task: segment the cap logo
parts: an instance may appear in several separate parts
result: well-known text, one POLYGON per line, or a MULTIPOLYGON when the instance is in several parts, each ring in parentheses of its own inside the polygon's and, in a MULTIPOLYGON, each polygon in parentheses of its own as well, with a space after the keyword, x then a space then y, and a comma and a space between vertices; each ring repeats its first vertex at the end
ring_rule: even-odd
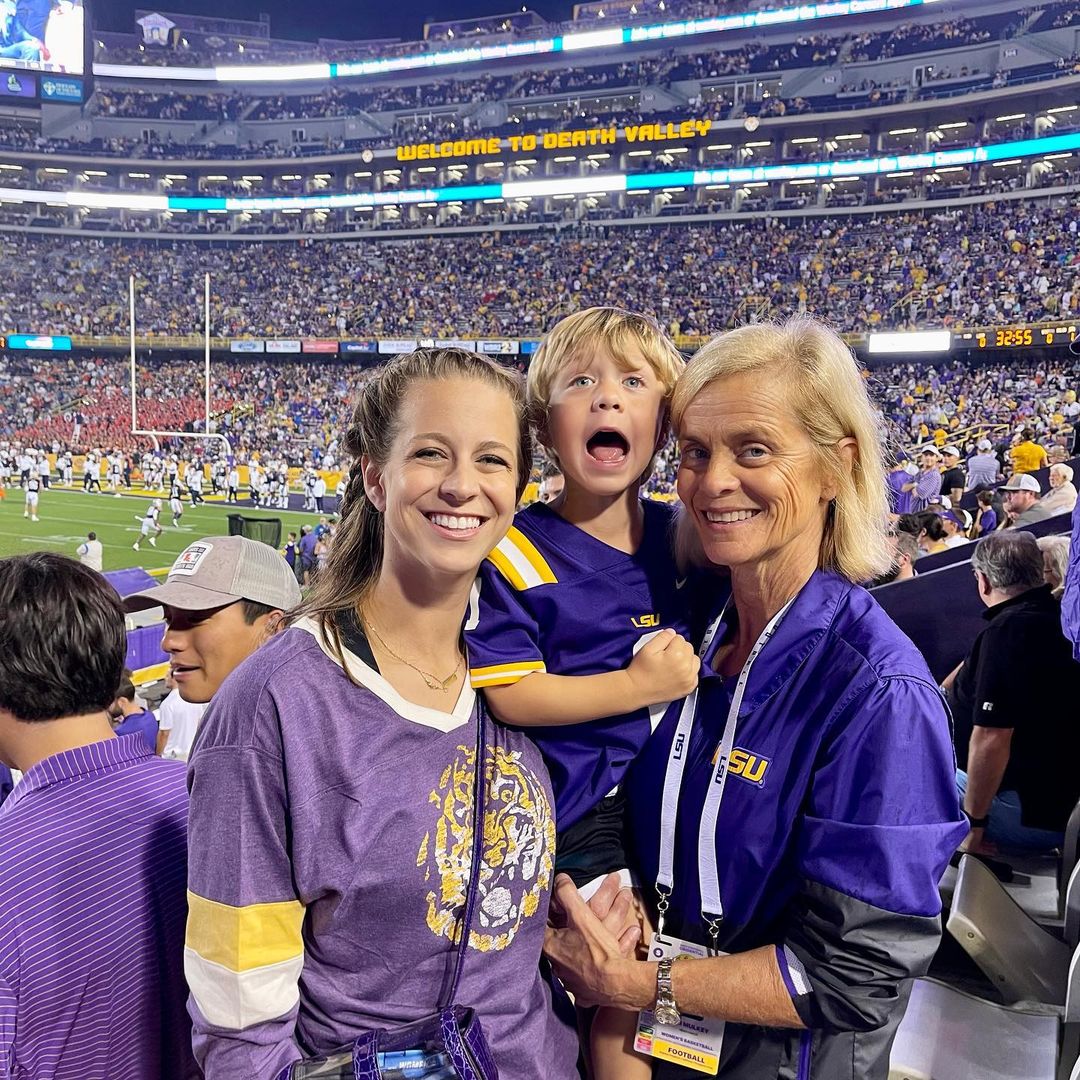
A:
POLYGON ((181 576, 190 576, 196 573, 199 565, 204 558, 212 549, 212 543, 206 542, 200 542, 189 545, 178 557, 169 573, 168 577, 181 576))

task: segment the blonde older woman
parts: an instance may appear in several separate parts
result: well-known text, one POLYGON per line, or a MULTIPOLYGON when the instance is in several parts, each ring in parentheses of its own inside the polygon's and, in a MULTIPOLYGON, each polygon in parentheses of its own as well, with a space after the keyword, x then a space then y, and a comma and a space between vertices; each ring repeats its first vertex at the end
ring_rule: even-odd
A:
POLYGON ((1077 498, 1077 489, 1073 483, 1073 470, 1068 464, 1053 464, 1049 470, 1049 480, 1050 490, 1039 500, 1040 505, 1050 510, 1055 514, 1071 512, 1076 504, 1077 498))
POLYGON ((796 319, 782 325, 749 326, 715 337, 692 360, 674 392, 673 419, 682 454, 677 486, 695 547, 713 564, 730 568, 732 594, 706 634, 699 690, 667 712, 630 777, 631 838, 642 880, 652 885, 661 926, 646 961, 623 958, 614 935, 562 879, 555 890, 568 918, 566 928, 549 931, 547 949, 558 973, 580 1000, 644 1010, 638 1045, 658 1058, 655 1077, 694 1076, 678 1061, 719 1059, 719 1075, 727 1080, 885 1078, 891 1041, 905 1006, 911 977, 924 973, 940 939, 939 876, 968 829, 958 807, 947 710, 922 657, 861 586, 889 568, 886 489, 877 421, 853 356, 836 335, 812 320, 796 319))

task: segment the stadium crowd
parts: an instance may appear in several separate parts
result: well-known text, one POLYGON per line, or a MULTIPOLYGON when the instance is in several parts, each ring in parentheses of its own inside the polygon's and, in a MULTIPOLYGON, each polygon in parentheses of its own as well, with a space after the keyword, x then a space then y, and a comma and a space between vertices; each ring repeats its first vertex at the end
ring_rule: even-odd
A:
MULTIPOLYGON (((599 1005, 584 1051, 607 1076, 653 1075, 624 1037, 640 1008, 723 1021, 740 1051, 718 1071, 723 1080, 779 1079, 814 1034, 813 1080, 884 1077, 909 980, 928 972, 941 939, 939 880, 954 853, 1058 852, 1080 785, 1069 753, 1047 760, 1043 738, 1080 687, 1072 646, 1080 628, 1058 598, 1071 588, 1065 518, 1077 500, 1071 468, 1054 466, 1045 505, 1039 476, 1079 416, 1074 367, 1056 363, 897 364, 862 375, 837 336, 813 320, 744 326, 710 340, 687 367, 657 323, 611 309, 580 310, 551 329, 529 370, 529 400, 493 361, 452 349, 421 350, 374 370, 333 363, 218 365, 223 425, 249 439, 274 438, 279 424, 366 461, 344 488, 341 517, 288 535, 285 558, 240 535, 191 541, 164 580, 119 600, 92 568, 102 551, 91 531, 76 561, 41 552, 0 560, 0 635, 9 649, 0 684, 0 758, 23 772, 0 814, 0 1051, 47 1074, 62 1053, 97 1075, 217 1080, 261 1070, 285 1079, 297 1061, 337 1051, 351 1070, 368 1028, 420 1020, 445 980, 423 974, 454 963, 454 927, 470 920, 481 860, 489 875, 472 966, 467 932, 451 998, 475 1004, 486 1022, 469 1039, 524 1080, 576 1076, 578 1025, 553 1006, 539 954, 576 1000, 599 1005), (967 545, 954 576, 986 615, 947 674, 890 620, 921 560, 967 545), (671 982, 672 956, 649 964, 633 950, 642 932, 614 875, 587 905, 574 887, 631 864, 654 881, 667 843, 680 874, 702 859, 702 836, 723 887, 659 891, 659 914, 698 948, 671 982), (124 615, 158 606, 178 698, 196 709, 188 770, 159 756, 175 741, 140 702, 125 660, 124 615), (275 987, 260 1013, 238 1009, 246 990, 219 958, 224 943, 263 959, 265 941, 225 934, 269 907, 283 911, 275 987), (668 510, 637 498, 668 406, 683 456, 663 450, 656 471, 662 486, 677 478, 697 560, 676 564, 668 510), (564 473, 556 503, 514 511, 533 466, 520 425, 531 412, 564 473), (702 818, 678 832, 665 795, 665 765, 690 737, 677 814, 702 818), (659 608, 660 590, 684 621, 642 638, 641 604, 659 608), (531 627, 540 659, 511 661, 510 621, 531 627), (55 972, 66 986, 95 971, 77 1011, 63 1007, 55 972), (71 874, 62 851, 94 851, 94 879, 71 874), (337 928, 346 912, 384 930, 363 942, 337 928), (880 419, 916 446, 881 457, 880 419), (716 730, 725 767, 744 779, 716 795, 716 730), (443 857, 447 813, 470 861, 443 857), (608 852, 596 829, 610 817, 629 847, 608 852), (56 920, 48 945, 28 946, 45 911, 56 920), (748 858, 770 886, 736 888, 748 858), (617 662, 583 655, 619 635, 617 662), (872 1025, 852 1018, 872 979, 872 1025), (1041 544, 1027 528, 1053 517, 1060 527, 1041 544), (435 872, 451 898, 433 921, 435 872), (689 609, 700 603, 713 627, 703 640, 689 609), (544 933, 551 886, 561 917, 544 933), (359 830, 377 802, 386 826, 359 830), (602 529, 575 506, 607 508, 602 529), (499 799, 493 827, 484 813, 489 786, 499 799), (850 1066, 855 1027, 865 1063, 850 1066), (409 1005, 386 1006, 407 985, 409 1005), (976 515, 958 503, 977 493, 976 515)), ((71 422, 82 428, 116 379, 115 361, 69 358, 46 380, 31 358, 0 367, 0 414, 44 424, 81 389, 71 422)), ((0 466, 26 489, 27 515, 38 508, 40 449, 27 452, 22 429, 0 434, 0 466)), ((140 401, 171 399, 193 387, 189 367, 155 360, 141 374, 140 401)), ((139 463, 171 475, 173 526, 201 490, 167 448, 139 463)), ((424 1049, 441 1079, 462 1013, 445 1013, 424 1049)), ((153 499, 134 547, 163 533, 153 499)), ((118 498, 125 454, 110 453, 107 477, 118 498)))
POLYGON ((540 335, 558 315, 617 298, 655 316, 673 333, 698 334, 751 317, 804 311, 823 315, 842 331, 931 326, 982 326, 1038 322, 1068 316, 1080 307, 1079 222, 1037 202, 1005 201, 937 212, 739 222, 689 226, 566 229, 556 235, 523 233, 393 240, 375 244, 348 243, 195 245, 3 234, 0 254, 8 271, 0 287, 0 305, 8 332, 79 334, 127 333, 127 275, 136 274, 138 325, 144 335, 191 333, 204 271, 212 272, 214 328, 219 336, 376 338, 380 336, 495 337, 540 335))

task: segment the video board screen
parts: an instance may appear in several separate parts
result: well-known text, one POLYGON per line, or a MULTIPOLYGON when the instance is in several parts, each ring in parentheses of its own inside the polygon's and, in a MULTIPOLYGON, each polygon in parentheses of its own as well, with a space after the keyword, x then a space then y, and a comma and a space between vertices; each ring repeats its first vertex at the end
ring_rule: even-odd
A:
MULTIPOLYGON (((7 70, 81 76, 85 72, 88 42, 85 0, 0 0, 0 76, 7 70)), ((3 81, 9 96, 16 96, 15 84, 4 77, 3 81)), ((63 100, 72 100, 70 96, 62 93, 55 96, 63 100)))

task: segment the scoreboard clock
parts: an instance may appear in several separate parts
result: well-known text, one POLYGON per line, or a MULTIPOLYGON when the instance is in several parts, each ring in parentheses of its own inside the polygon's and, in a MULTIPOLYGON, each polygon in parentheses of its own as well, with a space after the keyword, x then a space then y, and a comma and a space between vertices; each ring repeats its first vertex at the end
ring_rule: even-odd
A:
POLYGON ((1080 324, 1039 325, 1037 326, 1013 326, 958 333, 954 336, 955 344, 984 349, 1006 348, 1010 349, 1059 346, 1068 346, 1080 336, 1080 324))

